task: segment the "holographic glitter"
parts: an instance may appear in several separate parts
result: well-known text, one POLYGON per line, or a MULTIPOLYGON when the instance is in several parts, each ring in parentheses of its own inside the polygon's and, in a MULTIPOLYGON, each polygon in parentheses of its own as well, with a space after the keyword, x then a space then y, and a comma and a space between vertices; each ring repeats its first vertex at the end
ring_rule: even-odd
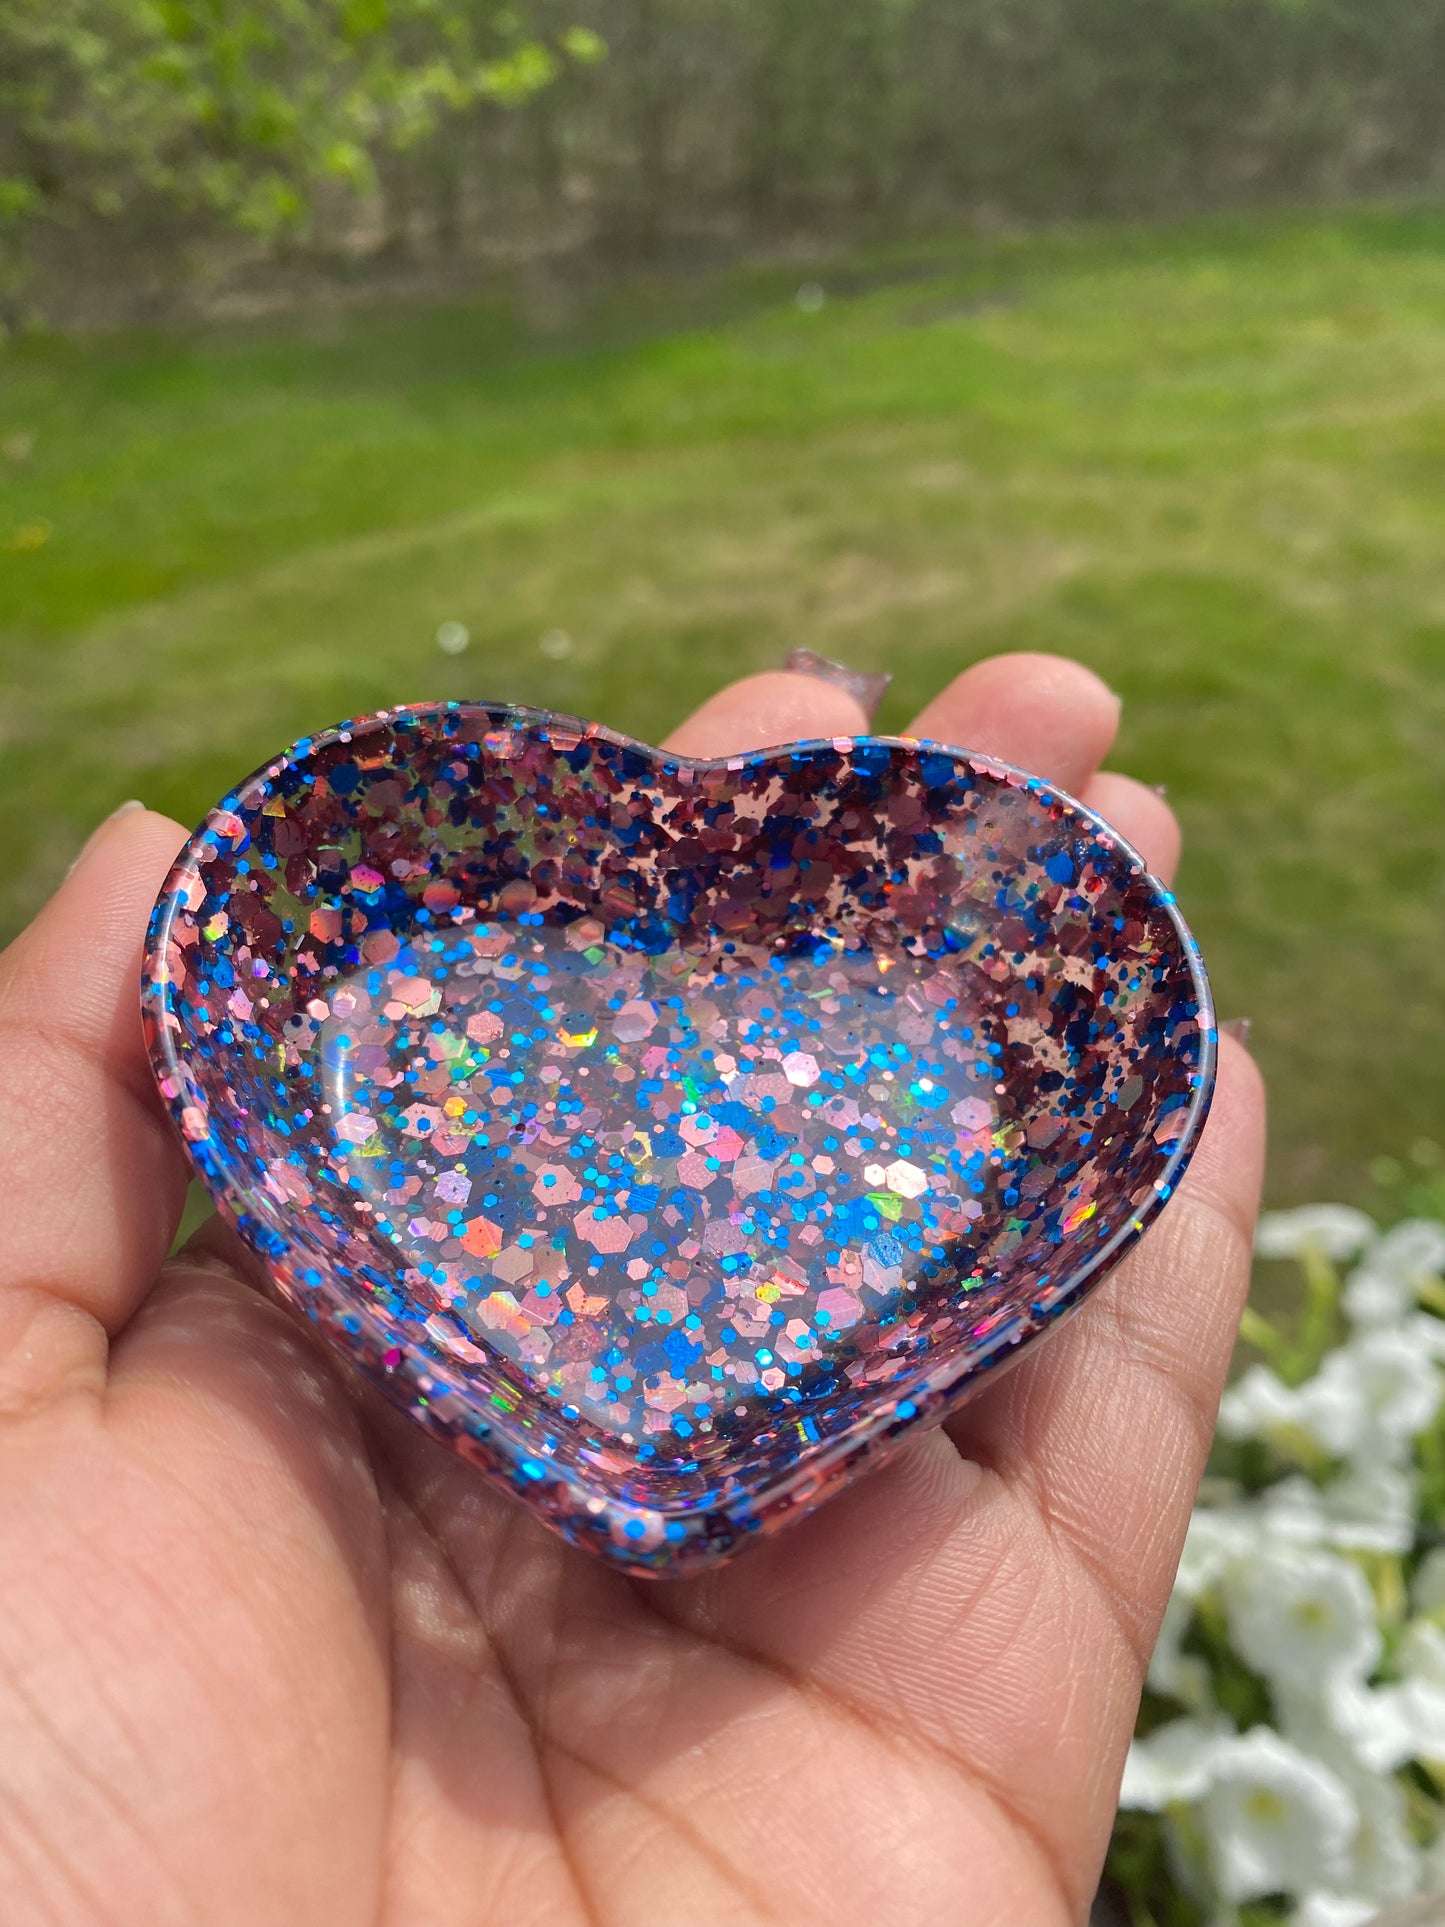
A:
POLYGON ((701 764, 649 749, 587 723, 501 706, 447 704, 385 712, 302 742, 226 797, 190 841, 156 905, 143 999, 155 1071, 203 1180, 292 1302, 407 1410, 572 1539, 640 1572, 688 1571, 799 1515, 915 1425, 936 1419, 1087 1291, 1170 1196, 1208 1103, 1216 1041, 1202 965, 1169 895, 1101 821, 1031 776, 962 752, 908 741, 838 739, 701 764))

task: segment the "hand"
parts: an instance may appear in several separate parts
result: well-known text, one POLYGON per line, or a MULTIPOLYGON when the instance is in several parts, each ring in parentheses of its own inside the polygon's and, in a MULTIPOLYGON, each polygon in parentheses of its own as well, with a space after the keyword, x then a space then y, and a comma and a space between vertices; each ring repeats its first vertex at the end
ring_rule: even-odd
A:
MULTIPOLYGON (((136 1013, 139 948, 148 909, 183 836, 175 823, 135 809, 102 829, 56 896, 0 964, 0 1883, 6 1927, 528 1927, 746 1927, 750 1922, 1055 1927, 1085 1919, 1108 1835, 1136 1702, 1201 1469, 1246 1284, 1263 1137, 1261 1087, 1245 1052, 1224 1039, 1214 1111, 1178 1200, 1075 1320, 963 1411, 794 1529, 711 1575, 671 1585, 633 1581, 566 1547, 331 1364, 302 1325, 254 1290, 241 1248, 215 1223, 168 1263, 187 1173, 152 1089, 136 1013)), ((1045 657, 979 663, 928 706, 911 730, 1033 768, 1099 809, 1167 876, 1178 854, 1175 822, 1153 791, 1096 769, 1114 734, 1117 703, 1085 670, 1045 657)), ((672 746, 705 755, 864 729, 853 697, 811 678, 776 673, 732 685, 690 718, 672 746)))

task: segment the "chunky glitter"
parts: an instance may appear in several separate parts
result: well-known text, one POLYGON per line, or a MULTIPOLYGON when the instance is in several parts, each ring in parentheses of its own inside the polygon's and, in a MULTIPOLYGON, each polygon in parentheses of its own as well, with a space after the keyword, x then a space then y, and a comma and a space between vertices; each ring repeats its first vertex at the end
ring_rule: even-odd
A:
POLYGON ((385 712, 301 742, 222 801, 192 838, 156 905, 147 954, 144 1006, 155 1071, 201 1177, 289 1299, 407 1410, 572 1539, 640 1572, 688 1571, 801 1514, 917 1424, 936 1419, 1093 1286, 1172 1193, 1209 1099, 1216 1036, 1200 959, 1170 896, 1099 819, 1023 772, 923 742, 839 738, 704 764, 666 755, 580 722, 502 706, 447 704, 385 712))

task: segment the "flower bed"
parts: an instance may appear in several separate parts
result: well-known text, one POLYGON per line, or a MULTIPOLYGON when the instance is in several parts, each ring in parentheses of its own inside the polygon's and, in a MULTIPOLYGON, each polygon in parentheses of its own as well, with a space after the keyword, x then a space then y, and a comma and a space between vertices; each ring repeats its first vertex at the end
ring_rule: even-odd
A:
POLYGON ((1303 1927, 1357 1927, 1394 1901, 1445 1885, 1445 1221, 1417 1217, 1382 1233, 1362 1212, 1321 1205, 1262 1218, 1255 1246, 1261 1258, 1295 1258, 1304 1277, 1305 1309, 1291 1330, 1248 1313, 1243 1336, 1261 1353, 1224 1395, 1214 1458, 1196 1506, 1127 1765, 1109 1871, 1130 1927, 1237 1927, 1284 1919, 1303 1927))

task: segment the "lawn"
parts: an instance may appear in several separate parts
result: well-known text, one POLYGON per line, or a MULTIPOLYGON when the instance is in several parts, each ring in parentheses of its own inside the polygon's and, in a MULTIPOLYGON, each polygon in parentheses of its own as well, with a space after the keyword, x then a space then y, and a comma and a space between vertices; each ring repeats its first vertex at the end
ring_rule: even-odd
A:
POLYGON ((966 236, 697 283, 638 283, 530 330, 504 297, 428 310, 340 311, 317 320, 79 342, 27 341, 0 358, 0 923, 10 933, 57 879, 86 829, 129 794, 191 820, 246 770, 301 732, 380 704, 441 695, 505 696, 572 709, 649 738, 726 676, 774 663, 797 641, 896 675, 879 727, 896 729, 936 684, 980 653, 1017 647, 1063 650, 1093 665, 1125 698, 1120 763, 1170 791, 1190 840, 1180 895, 1211 962, 1221 1012, 1250 1014, 1274 1099, 1273 1198, 1364 1194, 1370 1158, 1439 1135, 1440 1014, 1445 997, 1445 213, 1376 211, 978 240, 966 236), (435 642, 440 623, 465 624, 470 646, 449 656, 435 642), (828 293, 815 312, 793 298, 805 278, 828 293))

